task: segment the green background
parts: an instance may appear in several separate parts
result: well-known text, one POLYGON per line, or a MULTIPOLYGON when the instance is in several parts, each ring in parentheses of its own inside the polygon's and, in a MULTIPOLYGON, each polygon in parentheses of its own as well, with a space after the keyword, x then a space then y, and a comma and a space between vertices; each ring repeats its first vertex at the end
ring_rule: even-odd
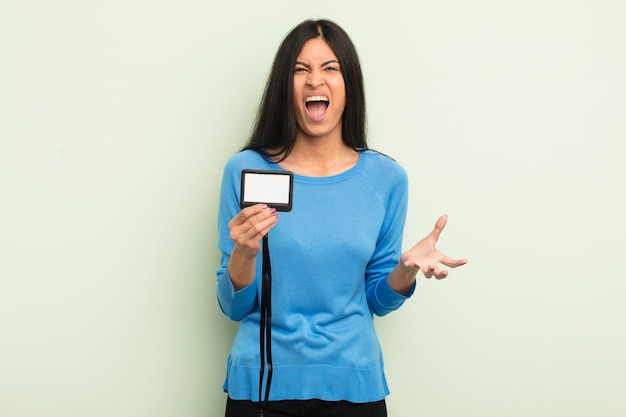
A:
POLYGON ((293 26, 309 16, 334 19, 348 31, 359 50, 365 74, 371 146, 398 159, 410 176, 410 204, 405 235, 406 249, 430 231, 440 213, 451 216, 439 244, 449 256, 469 258, 469 264, 439 282, 420 277, 416 294, 400 311, 376 321, 392 393, 388 400, 390 416, 459 417, 619 417, 626 415, 625 256, 624 149, 626 114, 624 2, 616 1, 351 1, 153 1, 3 0, 0 6, 0 416, 9 417, 219 417, 226 400, 221 388, 226 358, 237 327, 220 313, 215 294, 217 200, 223 163, 246 141, 277 44, 293 26))

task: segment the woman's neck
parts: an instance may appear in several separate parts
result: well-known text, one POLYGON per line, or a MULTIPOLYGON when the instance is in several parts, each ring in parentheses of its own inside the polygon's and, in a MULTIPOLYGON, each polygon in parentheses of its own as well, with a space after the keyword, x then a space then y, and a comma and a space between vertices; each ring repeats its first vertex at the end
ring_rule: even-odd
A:
POLYGON ((341 142, 322 140, 297 140, 293 149, 286 159, 278 163, 281 167, 300 175, 316 177, 322 177, 336 175, 346 171, 354 166, 357 162, 359 158, 359 153, 341 142))

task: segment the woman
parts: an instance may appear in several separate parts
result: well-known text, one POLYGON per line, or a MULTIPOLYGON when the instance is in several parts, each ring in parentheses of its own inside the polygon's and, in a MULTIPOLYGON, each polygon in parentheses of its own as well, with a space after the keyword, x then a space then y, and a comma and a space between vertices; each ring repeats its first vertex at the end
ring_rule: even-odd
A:
POLYGON ((385 398, 389 392, 384 374, 382 354, 373 325, 373 315, 384 315, 400 307, 414 291, 418 269, 427 277, 445 278, 448 274, 438 264, 454 268, 467 262, 449 258, 437 250, 435 245, 446 222, 446 215, 439 218, 433 231, 407 252, 402 253, 401 246, 407 206, 408 183, 405 171, 389 157, 368 149, 365 134, 365 103, 362 73, 356 51, 349 37, 338 25, 326 20, 307 20, 295 27, 283 41, 276 55, 252 135, 244 149, 229 160, 224 170, 219 211, 219 247, 222 252, 221 265, 217 272, 219 302, 224 314, 241 323, 230 354, 224 390, 228 393, 226 416, 257 416, 261 407, 268 416, 386 416, 385 398), (261 203, 241 210, 238 202, 242 169, 289 170, 295 174, 292 211, 278 215, 275 210, 261 203), (259 339, 261 288, 261 241, 268 235, 272 254, 272 345, 273 373, 267 406, 259 397, 260 369, 259 339))

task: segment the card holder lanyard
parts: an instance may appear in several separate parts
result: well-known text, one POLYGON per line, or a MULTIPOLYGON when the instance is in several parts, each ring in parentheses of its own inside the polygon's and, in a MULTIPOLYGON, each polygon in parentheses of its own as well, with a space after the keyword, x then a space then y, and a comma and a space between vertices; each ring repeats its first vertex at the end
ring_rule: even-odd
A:
POLYGON ((259 400, 260 408, 259 417, 264 417, 264 413, 268 402, 273 370, 271 346, 271 291, 272 279, 268 238, 266 234, 262 240, 262 270, 260 320, 260 367, 259 390, 259 400), (263 385, 266 365, 267 367, 267 378, 264 396, 263 395, 263 385))

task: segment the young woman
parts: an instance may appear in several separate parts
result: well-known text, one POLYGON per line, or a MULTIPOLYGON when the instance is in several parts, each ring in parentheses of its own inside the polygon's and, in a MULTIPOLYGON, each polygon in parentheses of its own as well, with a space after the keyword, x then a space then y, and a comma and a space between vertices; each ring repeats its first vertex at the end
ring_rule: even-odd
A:
POLYGON ((261 408, 267 416, 386 416, 385 398, 389 392, 384 374, 382 353, 373 325, 373 316, 386 314, 400 307, 414 291, 417 271, 421 269, 426 278, 445 278, 448 274, 439 264, 454 268, 467 262, 446 257, 435 246, 448 218, 440 217, 431 233, 406 252, 401 249, 407 206, 408 183, 405 171, 392 158, 368 149, 365 133, 365 103, 362 73, 355 47, 343 29, 328 20, 307 20, 298 25, 286 36, 276 55, 252 135, 244 149, 232 157, 225 166, 219 208, 219 247, 222 252, 221 266, 217 270, 219 305, 228 317, 241 323, 228 360, 224 389, 228 394, 226 416, 257 416, 261 408), (239 209, 241 173, 243 169, 289 170, 295 174, 292 211, 279 214, 264 204, 239 209), (273 370, 268 404, 259 398, 261 359, 259 350, 261 314, 261 248, 264 235, 268 237, 271 249, 272 303, 271 343, 273 370))

